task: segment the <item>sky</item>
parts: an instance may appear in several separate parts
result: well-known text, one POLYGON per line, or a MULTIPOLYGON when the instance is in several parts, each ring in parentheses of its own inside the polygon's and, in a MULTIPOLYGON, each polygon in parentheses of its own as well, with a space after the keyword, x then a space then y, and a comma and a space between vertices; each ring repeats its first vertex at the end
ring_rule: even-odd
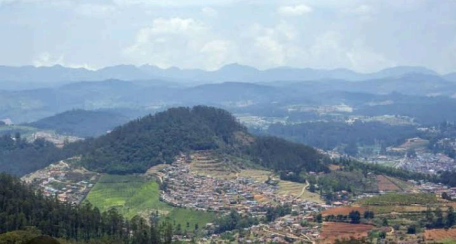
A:
POLYGON ((174 66, 187 69, 196 68, 208 70, 215 70, 226 64, 237 63, 264 69, 283 66, 324 69, 348 68, 360 72, 373 72, 384 68, 401 65, 425 66, 443 74, 456 71, 456 1, 451 0, 264 0, 0 0, 0 65, 27 65, 44 66, 59 65, 94 69, 121 64, 143 65, 148 64, 165 68, 174 66))

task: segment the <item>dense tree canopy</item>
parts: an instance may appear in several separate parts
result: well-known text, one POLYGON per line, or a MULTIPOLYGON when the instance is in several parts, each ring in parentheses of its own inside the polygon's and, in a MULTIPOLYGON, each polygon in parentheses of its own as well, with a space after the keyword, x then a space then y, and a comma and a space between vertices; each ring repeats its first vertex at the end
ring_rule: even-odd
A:
POLYGON ((130 243, 134 244, 151 243, 171 243, 172 230, 172 226, 164 222, 159 228, 158 223, 152 223, 151 227, 145 220, 139 217, 135 217, 130 221, 124 219, 114 208, 106 212, 100 212, 97 208, 93 208, 90 204, 86 204, 79 206, 68 203, 63 203, 53 198, 48 198, 36 192, 29 186, 23 184, 19 179, 6 174, 0 174, 0 234, 7 232, 33 227, 38 228, 43 234, 78 241, 105 238, 113 240, 107 243, 130 243))
POLYGON ((93 146, 83 157, 84 163, 89 169, 112 173, 130 173, 145 172, 149 167, 163 163, 171 163, 179 153, 191 150, 204 150, 215 149, 234 144, 235 138, 234 132, 247 130, 237 122, 234 117, 224 110, 208 107, 198 106, 193 108, 174 108, 154 115, 150 115, 117 128, 110 133, 94 140, 93 146))
POLYGON ((62 151, 57 148, 51 143, 40 139, 30 143, 22 139, 17 135, 13 138, 8 135, 0 136, 0 172, 6 172, 17 175, 21 175, 29 173, 45 167, 51 163, 62 159, 62 151))
POLYGON ((287 141, 286 140, 274 137, 258 137, 249 149, 249 153, 253 157, 253 161, 265 167, 279 171, 294 172, 298 174, 302 171, 327 172, 330 170, 323 164, 325 157, 313 148, 300 144, 287 141))
POLYGON ((394 126, 378 122, 365 122, 357 121, 352 124, 348 124, 343 122, 311 122, 291 125, 275 124, 269 127, 267 131, 268 134, 285 138, 295 141, 327 150, 331 150, 340 145, 368 145, 381 144, 390 146, 399 144, 403 142, 408 138, 418 136, 419 132, 414 126, 394 126))

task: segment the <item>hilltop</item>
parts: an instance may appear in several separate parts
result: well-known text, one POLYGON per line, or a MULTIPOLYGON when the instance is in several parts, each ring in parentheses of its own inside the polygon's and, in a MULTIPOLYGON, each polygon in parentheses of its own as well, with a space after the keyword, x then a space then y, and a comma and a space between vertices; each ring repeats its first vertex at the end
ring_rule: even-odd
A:
MULTIPOLYGON (((21 176, 45 167, 60 160, 76 156, 81 156, 81 162, 87 169, 103 173, 118 174, 145 173, 150 167, 163 163, 171 164, 179 154, 200 151, 215 151, 227 155, 232 155, 243 159, 243 161, 280 172, 292 172, 311 171, 320 172, 329 170, 324 163, 326 157, 310 147, 273 137, 260 137, 254 136, 227 111, 211 107, 201 106, 190 108, 186 107, 172 108, 154 115, 149 115, 117 127, 107 134, 94 138, 89 138, 83 141, 65 144, 63 148, 58 148, 40 139, 30 143, 23 139, 19 140, 6 135, 0 138, 0 142, 10 147, 0 151, 3 157, 0 161, 0 170, 21 176)), ((72 111, 62 117, 74 119, 76 115, 93 114, 79 111, 72 111)), ((59 119, 54 118, 47 121, 58 125, 59 119)))
POLYGON ((231 114, 224 110, 205 106, 196 106, 192 108, 174 108, 130 122, 115 129, 110 133, 88 142, 92 145, 82 158, 83 164, 89 169, 100 172, 121 174, 136 173, 143 173, 153 166, 164 163, 172 163, 177 155, 193 151, 210 150, 217 150, 227 154, 235 154, 247 159, 256 164, 279 171, 288 171, 299 172, 303 170, 310 171, 327 171, 326 166, 321 163, 325 157, 312 148, 273 137, 256 137, 248 133, 246 128, 239 123, 231 114))

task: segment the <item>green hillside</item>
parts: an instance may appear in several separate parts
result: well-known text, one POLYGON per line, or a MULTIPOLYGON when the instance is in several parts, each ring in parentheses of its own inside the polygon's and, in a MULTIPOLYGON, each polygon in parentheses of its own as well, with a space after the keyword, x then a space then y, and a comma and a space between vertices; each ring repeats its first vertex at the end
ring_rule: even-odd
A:
POLYGON ((90 142, 92 146, 83 156, 82 161, 87 168, 95 171, 113 174, 120 174, 143 173, 152 166, 164 163, 172 163, 174 159, 179 153, 202 150, 218 150, 228 154, 234 154, 252 161, 265 167, 279 171, 291 171, 295 172, 306 171, 329 171, 323 163, 325 157, 312 148, 273 137, 255 137, 247 132, 246 128, 239 123, 231 114, 224 110, 205 106, 197 106, 192 108, 174 108, 130 122, 125 125, 118 127, 108 134, 100 137, 90 142))

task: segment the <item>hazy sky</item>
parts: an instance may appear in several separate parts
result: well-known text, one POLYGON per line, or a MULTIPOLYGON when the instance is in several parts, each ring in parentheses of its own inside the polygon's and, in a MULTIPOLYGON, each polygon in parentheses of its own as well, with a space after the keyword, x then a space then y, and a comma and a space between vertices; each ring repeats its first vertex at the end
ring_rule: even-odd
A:
POLYGON ((305 67, 330 69, 335 68, 347 68, 363 72, 369 72, 396 65, 418 65, 428 67, 442 73, 456 71, 456 0, 311 0, 305 1, 263 0, 90 0, 0 0, 0 65, 49 65, 60 64, 66 66, 96 68, 118 64, 151 64, 163 67, 199 68, 212 70, 233 62, 254 66, 262 69, 279 66, 305 67))

